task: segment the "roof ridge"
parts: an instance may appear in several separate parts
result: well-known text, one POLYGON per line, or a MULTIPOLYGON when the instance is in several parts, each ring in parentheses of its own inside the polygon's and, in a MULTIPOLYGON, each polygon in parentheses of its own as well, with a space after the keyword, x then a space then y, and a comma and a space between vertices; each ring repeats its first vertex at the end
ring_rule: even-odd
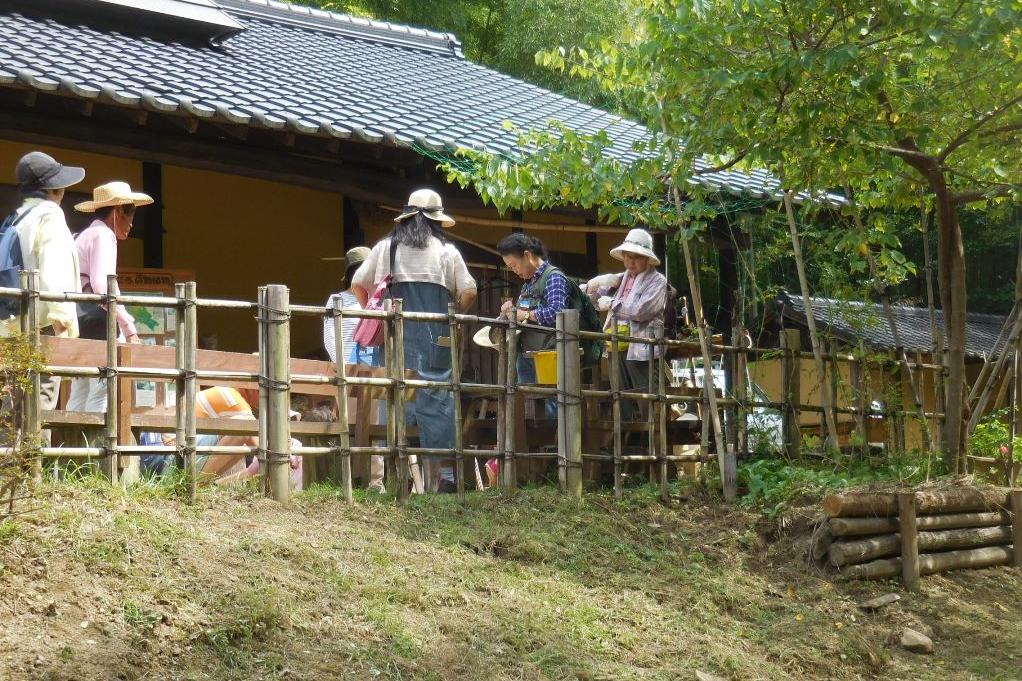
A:
POLYGON ((460 59, 465 59, 461 43, 454 34, 334 12, 300 4, 275 0, 214 0, 222 9, 251 17, 272 19, 306 27, 382 43, 392 44, 434 52, 445 53, 460 59))

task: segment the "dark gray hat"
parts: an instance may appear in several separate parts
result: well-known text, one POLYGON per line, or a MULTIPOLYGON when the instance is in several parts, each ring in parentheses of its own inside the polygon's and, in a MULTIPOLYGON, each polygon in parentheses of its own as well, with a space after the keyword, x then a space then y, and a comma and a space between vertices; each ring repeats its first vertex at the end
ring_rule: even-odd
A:
POLYGON ((82 181, 85 176, 85 171, 82 167, 64 166, 47 154, 37 151, 33 151, 23 156, 18 162, 16 168, 16 176, 18 184, 21 188, 38 189, 60 189, 74 185, 82 181))

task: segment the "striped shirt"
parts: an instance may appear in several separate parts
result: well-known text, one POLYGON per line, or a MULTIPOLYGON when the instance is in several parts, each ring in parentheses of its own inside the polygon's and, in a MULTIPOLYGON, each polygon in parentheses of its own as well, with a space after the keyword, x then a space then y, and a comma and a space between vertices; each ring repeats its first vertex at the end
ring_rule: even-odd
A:
MULTIPOLYGON (((332 362, 336 362, 336 343, 333 317, 325 316, 323 323, 323 337, 324 347, 332 362)), ((340 297, 342 309, 363 309, 350 289, 330 296, 326 304, 327 308, 333 308, 336 299, 340 297)), ((353 345, 353 334, 359 320, 354 317, 347 317, 342 320, 342 334, 343 344, 346 354, 351 352, 353 345)))

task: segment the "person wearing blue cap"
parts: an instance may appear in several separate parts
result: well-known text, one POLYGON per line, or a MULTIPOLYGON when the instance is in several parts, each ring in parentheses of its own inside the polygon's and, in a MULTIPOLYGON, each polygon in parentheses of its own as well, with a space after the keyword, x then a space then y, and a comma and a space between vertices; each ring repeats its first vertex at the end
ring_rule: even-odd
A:
MULTIPOLYGON (((5 221, 8 229, 16 230, 24 269, 39 271, 39 291, 76 293, 81 291, 77 250, 60 204, 67 188, 82 181, 86 175, 83 168, 63 165, 44 152, 34 151, 23 156, 16 165, 16 176, 21 202, 17 210, 5 221)), ((78 336, 78 324, 75 302, 38 301, 38 319, 41 334, 74 338, 78 336)), ((61 380, 59 376, 43 375, 41 385, 41 409, 55 409, 61 380)), ((8 314, 6 319, 0 319, 0 337, 20 333, 20 319, 8 314)), ((43 431, 43 445, 49 445, 49 431, 43 431)))

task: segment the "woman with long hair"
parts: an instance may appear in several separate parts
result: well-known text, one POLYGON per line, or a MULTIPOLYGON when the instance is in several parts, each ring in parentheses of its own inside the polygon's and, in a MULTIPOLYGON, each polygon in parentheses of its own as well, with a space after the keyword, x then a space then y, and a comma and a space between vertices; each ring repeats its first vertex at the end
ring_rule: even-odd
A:
MULTIPOLYGON (((393 299, 402 299, 405 312, 447 313, 449 303, 454 301, 461 312, 467 310, 475 300, 477 293, 476 283, 457 248, 449 241, 443 230, 456 222, 444 213, 440 196, 432 190, 422 189, 412 193, 391 234, 376 244, 351 280, 351 290, 364 307, 370 294, 390 275, 389 295, 393 299)), ((406 369, 415 371, 421 379, 433 381, 448 381, 451 376, 451 363, 449 329, 445 322, 416 322, 407 320, 404 329, 404 361, 406 369)), ((419 388, 413 401, 406 403, 406 425, 418 425, 421 446, 433 449, 452 449, 455 443, 453 393, 447 390, 419 388)), ((434 466, 435 459, 427 457, 424 476, 427 489, 437 489, 442 492, 453 491, 455 486, 453 467, 449 461, 434 466)))

